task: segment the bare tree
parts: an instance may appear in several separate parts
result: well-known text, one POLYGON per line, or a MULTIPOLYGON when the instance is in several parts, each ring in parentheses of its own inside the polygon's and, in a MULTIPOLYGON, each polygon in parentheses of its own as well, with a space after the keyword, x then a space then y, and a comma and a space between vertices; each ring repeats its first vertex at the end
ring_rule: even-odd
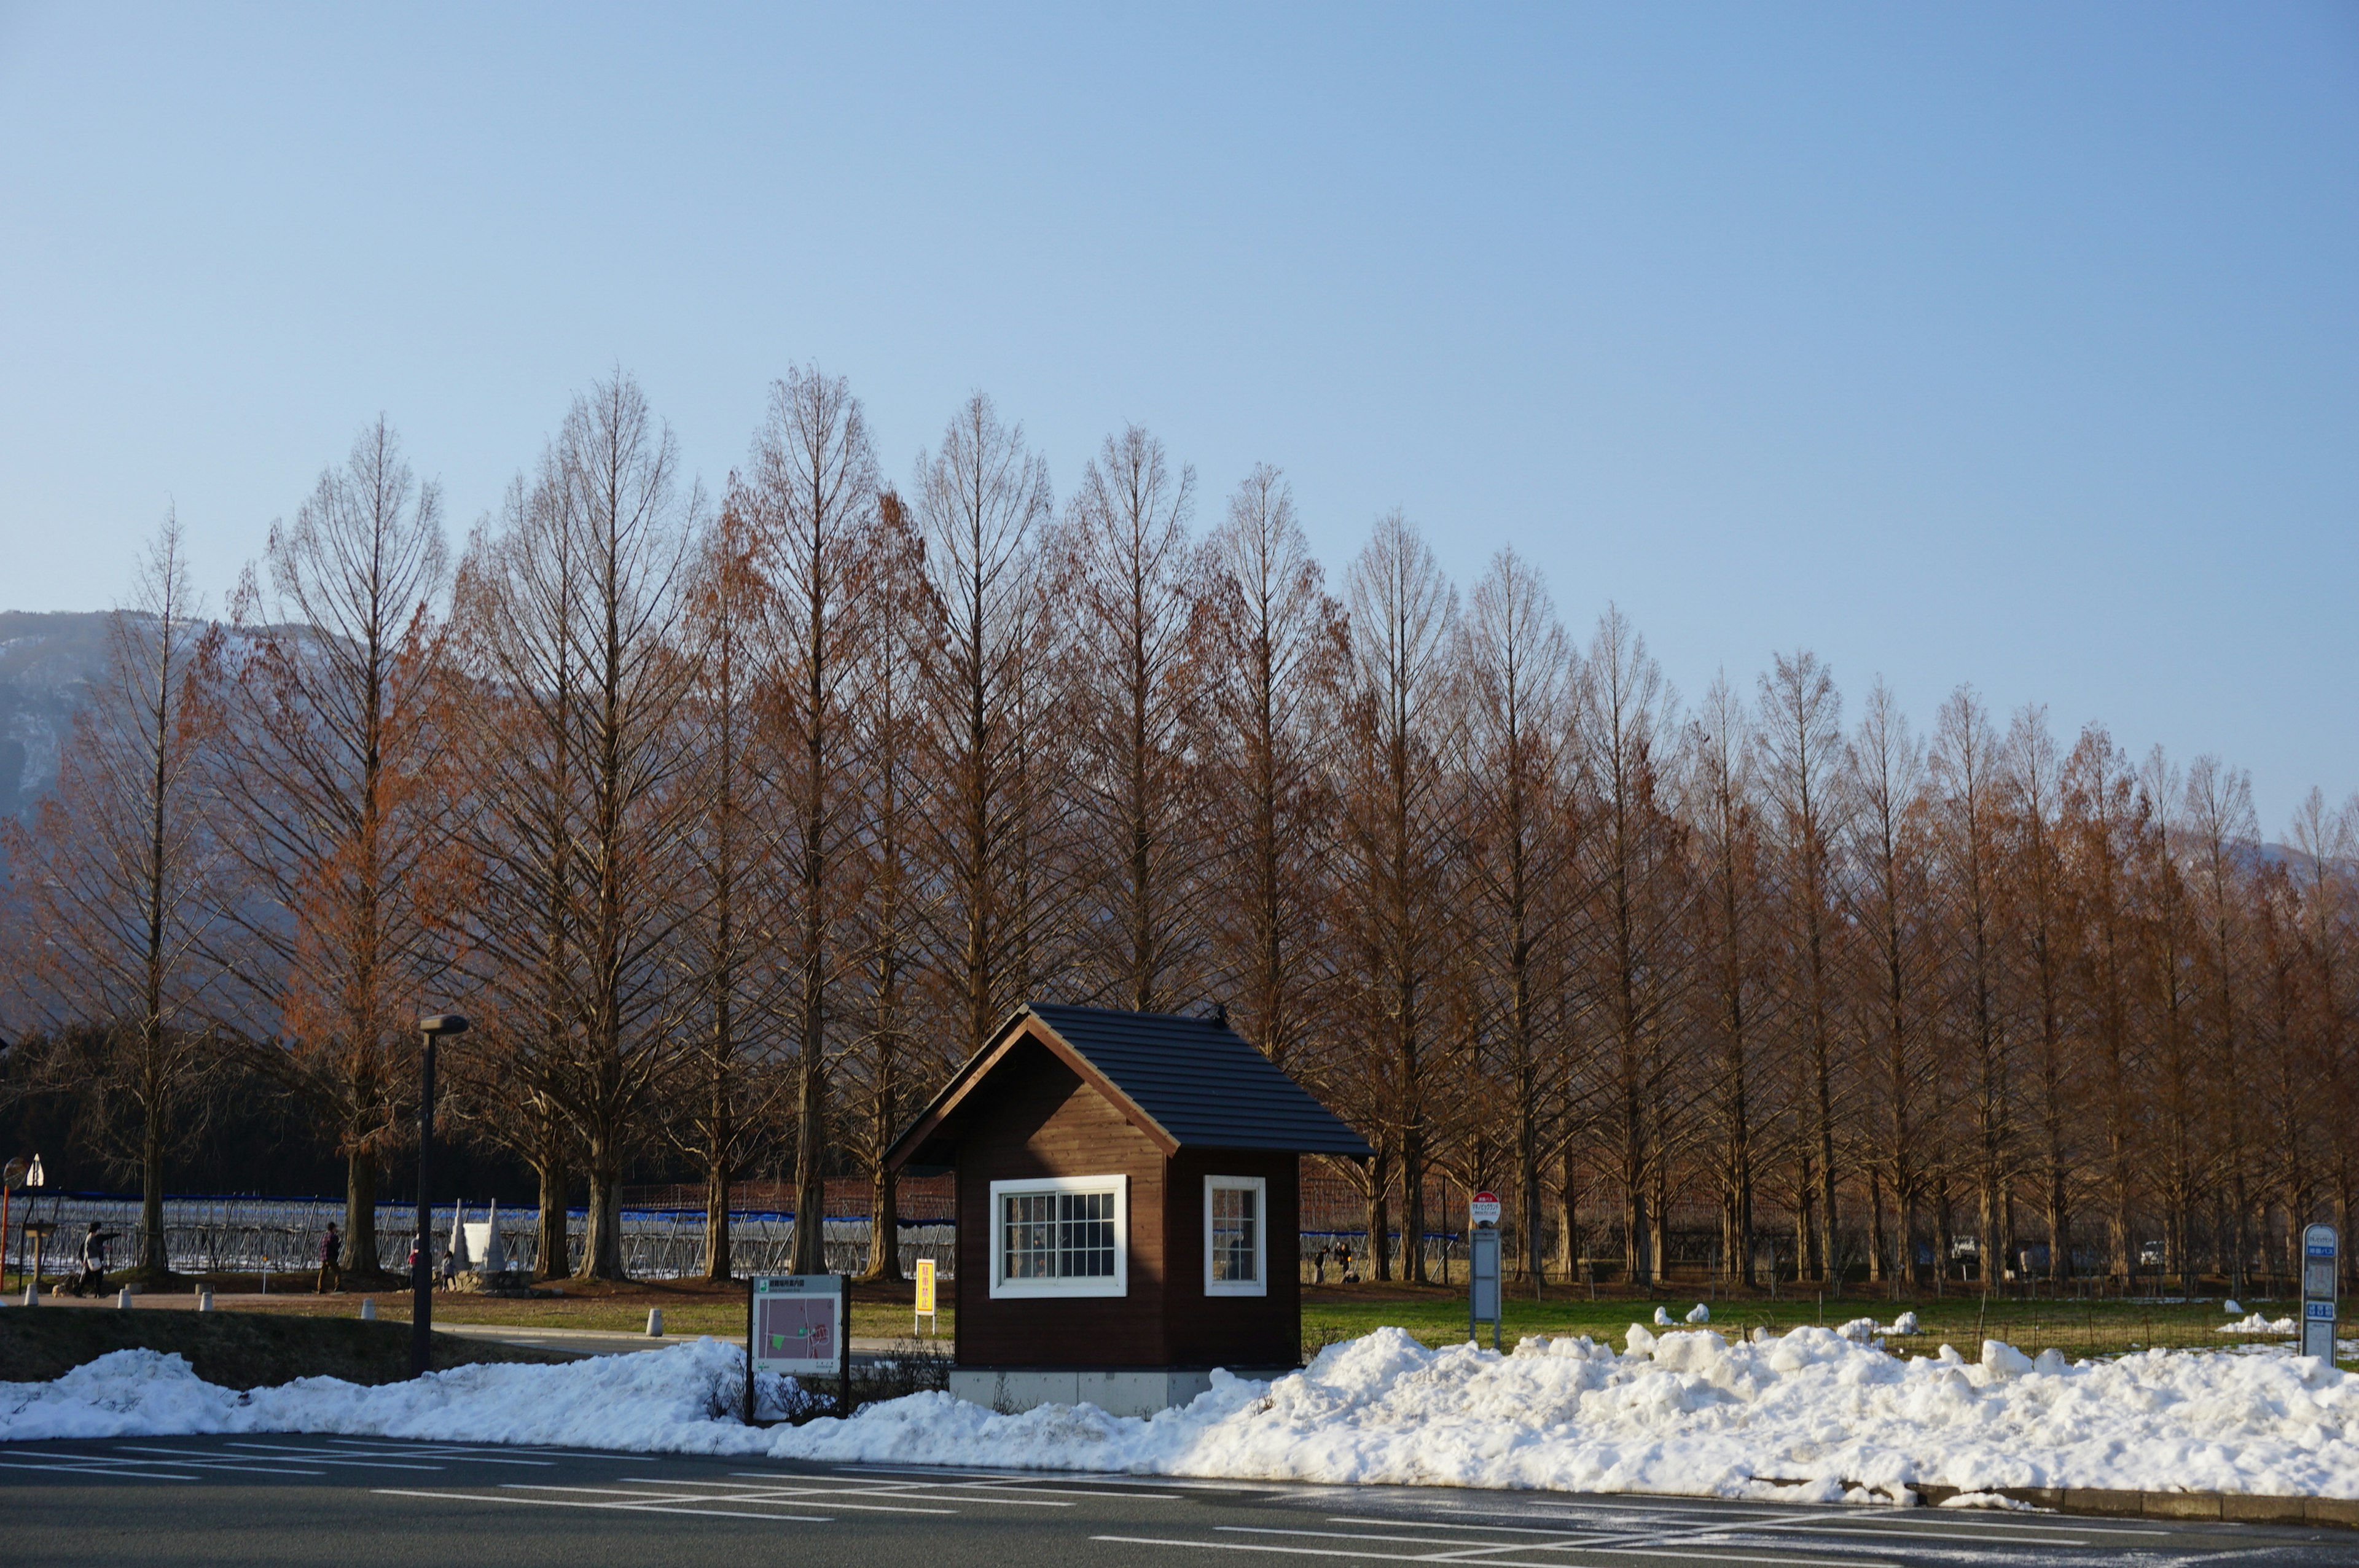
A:
POLYGON ((459 960, 476 982, 470 1033, 451 1062, 455 1107, 480 1136, 524 1159, 538 1181, 537 1268, 544 1279, 571 1273, 568 1198, 581 1150, 564 1105, 583 1019, 576 1003, 577 925, 586 861, 578 850, 582 767, 571 719, 586 682, 578 622, 588 609, 576 589, 581 536, 562 524, 563 482, 551 448, 531 482, 519 476, 508 488, 495 523, 478 528, 454 584, 452 625, 455 654, 470 677, 456 706, 455 745, 471 784, 462 838, 473 864, 468 938, 459 960))
POLYGON ((1974 1121, 1973 1160, 1978 1208, 1977 1258, 1984 1293, 1995 1283, 2014 1249, 2008 1189, 2016 1158, 2014 1056, 2006 1010, 2008 979, 2001 924, 1998 842, 2003 804, 2009 786, 2000 743, 1977 697, 1962 687, 1941 706, 1930 762, 1936 789, 1936 832, 1951 903, 1949 923, 1958 990, 1952 1006, 1967 1072, 1974 1121))
POLYGON ((511 508, 507 530, 478 539, 471 564, 471 649, 481 681, 500 698, 484 710, 499 735, 474 749, 492 793, 519 802, 492 814, 524 830, 521 845, 483 845, 507 886, 490 890, 486 902, 509 912, 532 903, 547 909, 530 924, 538 950, 501 956, 533 960, 549 994, 517 1011, 550 1022, 549 1072, 540 1083, 577 1139, 591 1204, 581 1276, 621 1278, 620 1181, 627 1158, 652 1132, 647 1111, 683 1033, 690 992, 675 983, 676 938, 696 894, 685 846, 698 819, 683 722, 695 674, 683 642, 683 590, 699 496, 679 496, 677 443, 655 419, 636 383, 619 373, 577 398, 542 471, 542 484, 511 508))
POLYGON ((2062 790, 2065 840, 2078 927, 2075 985, 2093 1043, 2093 1068, 2104 1106, 2104 1175, 2111 1276, 2126 1283, 2136 1267, 2137 1249, 2132 1230, 2145 1087, 2144 1056, 2136 1036, 2135 990, 2138 946, 2134 874, 2146 826, 2140 816, 2136 781, 2125 759, 2101 728, 2085 729, 2065 765, 2062 790))
POLYGON ((2348 1234, 2359 1163, 2354 1140, 2359 1137, 2358 1073, 2352 1058, 2352 1007, 2346 997, 2354 930, 2354 872, 2359 869, 2359 795, 2333 813, 2327 809, 2322 793, 2313 787, 2298 810, 2290 840, 2299 853, 2298 883, 2306 957, 2310 971, 2306 1010, 2313 1058, 2327 1081, 2326 1103, 2319 1108, 2330 1134, 2323 1154, 2332 1178, 2335 1222, 2348 1234))
POLYGON ((2248 1030, 2240 1000, 2249 987, 2247 941, 2241 916, 2247 901, 2248 862, 2259 838, 2251 803, 2250 777, 2209 755, 2198 758, 2187 773, 2184 823, 2194 887, 2203 926, 2201 1020, 2207 1076, 2217 1101, 2220 1159, 2229 1215, 2223 1263, 2232 1294, 2243 1294, 2252 1250, 2251 1218, 2254 1156, 2242 1087, 2248 1030))
POLYGON ((1583 924, 1585 980, 1602 1048, 1596 1068, 1601 1123, 1610 1129, 1610 1162, 1623 1201, 1624 1264, 1631 1281, 1663 1279, 1670 1146, 1686 1088, 1673 1077, 1680 1062, 1676 1032, 1691 969, 1684 949, 1689 920, 1684 833, 1671 812, 1670 776, 1676 741, 1676 698, 1641 637, 1615 606, 1607 607, 1585 656, 1579 737, 1589 822, 1582 837, 1588 914, 1583 924))
POLYGON ((1861 1035, 1868 1043, 1877 1126, 1870 1140, 1870 1168, 1892 1191, 1897 1220, 1890 1254, 1890 1281, 1896 1300, 1913 1276, 1919 1206, 1927 1189, 1941 1076, 1933 1060, 1931 976, 1938 921, 1930 863, 1925 755, 1889 688, 1880 679, 1870 690, 1847 756, 1854 809, 1848 818, 1852 864, 1857 869, 1847 892, 1851 916, 1859 932, 1861 1035))
POLYGON ((872 541, 877 475, 861 406, 844 380, 805 368, 774 385, 768 419, 757 436, 749 473, 731 497, 758 529, 769 586, 769 669, 765 681, 795 925, 790 945, 797 979, 788 997, 797 1056, 795 1270, 811 1274, 825 1271, 822 1225, 830 1140, 827 1099, 831 1025, 851 955, 841 937, 856 890, 854 845, 860 826, 860 730, 853 716, 861 640, 868 634, 858 557, 872 541))
POLYGON ((443 628, 433 614, 447 572, 439 487, 419 482, 383 416, 358 435, 343 465, 325 470, 291 524, 271 528, 265 557, 266 589, 250 568, 234 606, 245 645, 216 788, 236 827, 232 836, 252 897, 236 904, 246 937, 269 961, 250 971, 284 1043, 263 1060, 316 1109, 347 1162, 343 1266, 364 1278, 379 1273, 375 1216, 381 1163, 405 1142, 413 1108, 414 1020, 440 998, 454 879, 448 854, 453 813, 446 741, 443 628))
POLYGON ((923 572, 923 546, 898 495, 887 491, 879 495, 875 532, 863 566, 876 630, 860 644, 864 671, 854 686, 864 766, 864 826, 858 849, 860 900, 853 915, 851 945, 859 974, 858 1025, 844 1056, 852 1070, 848 1143, 870 1177, 872 1249, 864 1279, 899 1280, 897 1174, 885 1161, 891 1144, 948 1064, 927 1022, 918 979, 928 957, 924 935, 935 883, 920 849, 923 664, 934 615, 923 572))
MULTIPOLYGON (((1352 952, 1353 1024, 1366 1044, 1360 1080, 1378 1126, 1380 1152, 1397 1155, 1402 1187, 1406 1275, 1412 1282, 1424 1282, 1424 1190, 1431 1127, 1430 1080, 1443 1054, 1435 987, 1453 924, 1445 885, 1451 839, 1445 759, 1456 719, 1448 655, 1456 615, 1455 595, 1425 542, 1397 511, 1381 519, 1349 572, 1353 697, 1347 730, 1336 923, 1352 952)), ((1370 1241, 1379 1278, 1389 1278, 1381 1157, 1370 1173, 1370 1241)))
POLYGON ((2060 1282, 2071 1275, 2071 1196, 2081 1182, 2073 1109, 2081 1092, 2067 1011, 2066 946, 2069 939, 2059 827, 2063 766, 2043 708, 2034 706, 2017 713, 2006 742, 2006 776, 2011 795, 2008 827, 2011 842, 2007 871, 2015 923, 2020 930, 2034 1037, 2038 1145, 2036 1155, 2040 1203, 2049 1240, 2049 1277, 2060 1282))
POLYGON ((143 1194, 138 1277, 158 1284, 168 1276, 162 1209, 168 1158, 176 1152, 181 1119, 219 1047, 214 1027, 225 1005, 219 914, 227 890, 202 779, 208 747, 217 739, 220 632, 201 621, 176 519, 168 515, 145 555, 130 599, 109 618, 107 669, 62 751, 57 789, 41 802, 29 832, 16 820, 0 821, 0 859, 18 890, 27 919, 16 936, 10 1012, 66 1047, 49 1081, 86 1098, 86 1122, 115 1161, 138 1172, 143 1194))
POLYGON ((789 974, 772 938, 789 919, 778 864, 778 804, 775 775, 760 766, 756 741, 764 628, 770 611, 756 530, 736 504, 724 504, 719 521, 704 538, 690 589, 687 622, 696 674, 690 708, 698 752, 691 781, 700 816, 685 843, 701 885, 689 901, 694 912, 681 923, 684 980, 699 996, 696 1025, 684 1030, 683 1062, 689 1079, 672 1098, 671 1137, 675 1148, 696 1162, 705 1178, 707 1278, 718 1281, 732 1277, 731 1183, 777 1138, 783 1099, 795 1092, 795 1080, 777 1068, 784 1047, 777 1023, 789 974))
POLYGON ((1051 510, 1046 464, 1025 449, 1020 427, 1004 426, 988 398, 978 392, 952 417, 938 450, 919 461, 913 508, 924 534, 926 575, 938 618, 926 665, 929 755, 925 773, 935 796, 921 817, 934 839, 929 857, 942 879, 940 961, 962 1048, 978 1049, 1023 996, 1032 978, 1022 951, 1036 918, 1022 854, 1032 802, 1019 747, 1018 699, 1038 649, 1038 591, 1031 535, 1051 510))
POLYGON ((1284 1066, 1312 1039, 1321 1015, 1325 951, 1320 910, 1329 879, 1336 802, 1327 754, 1343 670, 1343 632, 1340 607, 1328 596, 1279 470, 1258 464, 1232 499, 1227 518, 1209 541, 1216 569, 1212 633, 1218 663, 1212 702, 1225 747, 1212 747, 1219 782, 1210 805, 1222 892, 1212 899, 1209 917, 1220 968, 1237 989, 1239 1023, 1266 1054, 1284 1066))
POLYGON ((1723 1246, 1728 1279, 1748 1287, 1756 1283, 1755 1249, 1757 1173, 1765 1108, 1760 1080, 1767 1002, 1768 916, 1752 717, 1723 676, 1712 682, 1690 726, 1682 816, 1691 826, 1697 893, 1694 906, 1704 1037, 1716 1044, 1710 1104, 1719 1146, 1714 1165, 1721 1201, 1723 1246))
POLYGON ((1208 593, 1203 558, 1188 535, 1195 484, 1192 468, 1170 470, 1161 442, 1136 425, 1107 439, 1073 494, 1056 552, 1067 564, 1060 593, 1073 650, 1074 709, 1065 720, 1077 740, 1079 798, 1086 828, 1101 847, 1087 881, 1083 969, 1085 989, 1136 1011, 1168 1011, 1203 984, 1203 812, 1190 753, 1203 723, 1206 676, 1201 620, 1208 593))
POLYGON ((1502 551, 1476 589, 1462 628, 1459 653, 1466 697, 1467 858, 1475 912, 1469 922, 1470 953, 1479 955, 1489 1012, 1494 1012, 1517 1198, 1515 1225, 1527 1277, 1541 1280, 1546 1265, 1542 1165, 1555 1138, 1548 1115, 1562 1099, 1568 1052, 1552 1048, 1548 1024, 1572 974, 1566 952, 1576 818, 1571 799, 1576 685, 1573 655, 1540 577, 1511 551, 1502 551))
POLYGON ((1760 678, 1760 731, 1773 845, 1783 897, 1785 1014, 1800 1072, 1807 1130, 1796 1183, 1798 1274, 1834 1280, 1839 1264, 1838 1079, 1834 1011, 1836 977, 1840 968, 1836 850, 1845 822, 1838 773, 1841 756, 1840 701, 1830 671, 1808 650, 1775 656, 1772 671, 1760 678))

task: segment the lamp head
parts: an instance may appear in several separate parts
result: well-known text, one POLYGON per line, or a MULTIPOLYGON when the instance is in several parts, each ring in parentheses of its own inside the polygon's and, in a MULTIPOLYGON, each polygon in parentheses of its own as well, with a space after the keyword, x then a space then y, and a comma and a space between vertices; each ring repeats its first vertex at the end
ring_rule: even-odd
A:
POLYGON ((421 1033, 430 1036, 453 1035, 466 1033, 470 1026, 469 1019, 462 1015, 452 1013, 420 1017, 419 1026, 421 1033))

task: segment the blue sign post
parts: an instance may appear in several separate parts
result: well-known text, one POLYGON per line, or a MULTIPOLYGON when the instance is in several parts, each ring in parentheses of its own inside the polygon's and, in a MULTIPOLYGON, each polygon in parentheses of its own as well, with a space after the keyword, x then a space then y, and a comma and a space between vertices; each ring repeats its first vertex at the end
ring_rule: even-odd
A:
POLYGON ((2339 1281, 2339 1236, 2334 1227, 2323 1224, 2308 1227, 2303 1237, 2301 1354, 2321 1357, 2331 1367, 2335 1357, 2339 1281))

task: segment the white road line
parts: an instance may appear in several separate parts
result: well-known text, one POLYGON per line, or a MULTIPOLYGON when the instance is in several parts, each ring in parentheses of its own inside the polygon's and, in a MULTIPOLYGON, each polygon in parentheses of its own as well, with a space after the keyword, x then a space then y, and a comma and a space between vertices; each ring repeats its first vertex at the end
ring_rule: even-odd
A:
MULTIPOLYGON (((771 1498, 807 1498, 823 1495, 810 1490, 772 1488, 732 1488, 719 1496, 703 1497, 691 1494, 647 1499, 656 1502, 760 1502, 771 1498)), ((521 1483, 503 1483, 502 1489, 559 1491, 639 1498, 647 1496, 609 1487, 521 1483)), ((914 1508, 829 1501, 821 1505, 844 1509, 954 1516, 956 1509, 914 1508)), ((720 1483, 646 1481, 641 1484, 660 1486, 696 1485, 714 1486, 720 1483)))
POLYGON ((118 1448, 124 1452, 142 1452, 166 1455, 190 1467, 217 1470, 227 1470, 270 1475, 298 1475, 324 1476, 326 1471, 285 1465, 274 1466, 237 1463, 230 1459, 207 1457, 207 1451, 167 1448, 121 1444, 118 1448))
MULTIPOLYGON (((699 1480, 667 1481, 656 1478, 624 1478, 627 1482, 656 1486, 718 1487, 726 1492, 756 1498, 766 1497, 799 1498, 831 1496, 828 1488, 777 1487, 749 1489, 730 1487, 728 1483, 699 1480)), ((956 1509, 911 1507, 897 1505, 845 1502, 832 1497, 823 1505, 840 1509, 956 1517, 956 1509)), ((717 1497, 709 1500, 731 1500, 726 1497, 717 1497)))
POLYGON ((643 1455, 605 1452, 553 1450, 532 1445, 521 1445, 515 1448, 425 1441, 399 1443, 332 1437, 324 1440, 337 1446, 358 1449, 364 1452, 442 1456, 465 1455, 480 1457, 485 1461, 549 1465, 565 1459, 592 1460, 611 1463, 636 1463, 643 1455))
MULTIPOLYGON (((1418 1519, 1410 1519, 1332 1516, 1324 1522, 1392 1528, 1417 1527, 1462 1530, 1481 1530, 1497 1533, 1527 1534, 1565 1538, 1569 1533, 1567 1526, 1546 1529, 1536 1527, 1518 1527, 1482 1524, 1459 1524, 1447 1521, 1418 1519)), ((1607 1535, 1602 1539, 1632 1539, 1625 1535, 1607 1535)))
MULTIPOLYGON (((1377 1535, 1265 1527, 1218 1526, 1213 1528, 1223 1532, 1321 1539, 1381 1541, 1392 1544, 1422 1544, 1458 1549, 1471 1552, 1502 1552, 1521 1549, 1553 1550, 1576 1550, 1582 1544, 1578 1538, 1566 1536, 1564 1532, 1541 1532, 1559 1538, 1555 1542, 1496 1542, 1477 1546, 1447 1538, 1430 1538, 1410 1535, 1377 1535)), ((1460 1556, 1460 1550, 1428 1555, 1432 1560, 1446 1560, 1460 1556)))
MULTIPOLYGON (((1965 1544, 1994 1542, 2083 1547, 2093 1542, 2076 1536, 2021 1533, 1944 1534, 1919 1527, 1907 1526, 1887 1530, 1858 1525, 1823 1525, 1811 1528, 1810 1534, 1845 1536, 1891 1540, 1895 1538, 1965 1544)), ((1707 1533, 1723 1535, 1744 1534, 1744 1527, 1707 1533)))
MULTIPOLYGON (((852 1496, 874 1496, 905 1498, 916 1500, 962 1503, 996 1503, 1002 1506, 1023 1506, 1066 1509, 1077 1506, 1070 1502, 997 1497, 985 1492, 981 1495, 970 1492, 955 1497, 931 1496, 916 1489, 918 1483, 888 1484, 865 1488, 814 1487, 809 1489, 815 1495, 824 1495, 831 1492, 852 1496)), ((775 1484, 783 1479, 777 1472, 731 1472, 732 1476, 766 1480, 775 1484)))
POLYGON ((449 1450, 438 1448, 410 1449, 375 1449, 358 1445, 326 1451, 341 1453, 371 1454, 375 1453, 398 1454, 431 1458, 446 1458, 473 1464, 546 1468, 558 1467, 560 1460, 502 1457, 469 1450, 449 1450))
POLYGON ((1919 1509, 1899 1510, 1891 1515, 1864 1514, 1857 1522, 1864 1524, 1890 1524, 1905 1527, 1914 1524, 1936 1524, 1945 1527, 1988 1530, 1998 1530, 2054 1533, 2124 1535, 2144 1537, 2167 1537, 2169 1530, 2124 1527, 2107 1527, 2068 1516, 2049 1516, 2048 1519, 2021 1519, 2012 1517, 1977 1519, 1949 1510, 1919 1509))
MULTIPOLYGON (((1749 1528, 1743 1523, 1702 1528, 1681 1534, 1669 1530, 1626 1530, 1619 1535, 1591 1535, 1583 1540, 1562 1530, 1516 1530, 1509 1526, 1454 1526, 1434 1518, 1403 1521, 1398 1519, 1327 1519, 1331 1526, 1424 1526, 1434 1530, 1490 1530, 1497 1535, 1553 1535, 1567 1543, 1556 1548, 1543 1542, 1501 1542, 1494 1547, 1471 1547, 1461 1552, 1438 1552, 1437 1560, 1467 1561, 1496 1552, 1513 1552, 1522 1546, 1540 1552, 1607 1552, 1614 1556, 1679 1556, 1636 1547, 1625 1547, 1617 1542, 1646 1542, 1653 1547, 1723 1535, 1739 1535, 1749 1528)), ((1715 1553, 1734 1564, 1750 1561, 1808 1561, 1804 1559, 1756 1559, 1715 1553)), ((1216 1526, 1225 1531, 1245 1526, 1216 1526)))
POLYGON ((383 1459, 342 1456, 337 1450, 295 1448, 273 1444, 233 1442, 223 1445, 229 1448, 307 1459, 316 1463, 350 1466, 386 1467, 440 1472, 445 1469, 446 1465, 383 1459))
POLYGON ((194 1482, 201 1477, 163 1471, 160 1467, 133 1469, 126 1466, 140 1462, 125 1462, 111 1465, 98 1464, 48 1463, 13 1458, 0 1458, 0 1467, 57 1471, 68 1473, 107 1476, 136 1479, 164 1479, 194 1482))
MULTIPOLYGON (((1149 1478, 1123 1476, 1053 1475, 1045 1477, 1066 1485, 1096 1488, 1148 1486, 1200 1490, 1235 1491, 1285 1490, 1288 1484, 1183 1479, 1161 1476, 1149 1478)), ((981 1481, 1003 1481, 1013 1486, 1020 1477, 1006 1471, 973 1470, 941 1467, 914 1467, 871 1465, 840 1468, 832 1473, 845 1475, 903 1475, 940 1479, 964 1477, 981 1481)), ((1145 1493, 1119 1493, 1123 1496, 1158 1496, 1145 1493)), ((1095 1490, 1085 1495, 1100 1495, 1095 1490)))
MULTIPOLYGON (((1095 1534, 1089 1539, 1094 1541, 1128 1544, 1144 1544, 1210 1550, 1365 1559, 1399 1562, 1428 1562, 1425 1556, 1364 1551, 1167 1538, 1140 1538, 1095 1534)), ((1506 1563, 1497 1568, 1565 1568, 1561 1563, 1530 1564, 1506 1563)))
MULTIPOLYGON (((1883 1521, 1860 1519, 1808 1526, 1811 1534, 1857 1535, 1887 1540, 1896 1535, 1970 1544, 1984 1541, 2082 1547, 2091 1543, 2075 1536, 2052 1533, 2025 1534, 1987 1533, 1957 1535, 1933 1533, 1923 1527, 1938 1527, 1945 1521, 1931 1519, 1922 1521, 1891 1520, 1894 1529, 1880 1528, 1883 1521)), ((1434 1528, 1553 1536, 1563 1536, 1564 1531, 1480 1524, 1456 1525, 1434 1521, 1408 1521, 1434 1528)), ((1696 1530, 1695 1536, 1740 1535, 1777 1527, 1738 1523, 1696 1530)), ((1658 1531, 1593 1537, 1593 1542, 1658 1539, 1658 1531)), ((1330 1523, 1397 1526, 1404 1521, 1332 1517, 1330 1523)), ((1496 1550, 1508 1550, 1515 1543, 1502 1543, 1496 1550)))
MULTIPOLYGON (((1130 1544, 1147 1544, 1271 1553, 1370 1559, 1408 1563, 1457 1563, 1465 1559, 1451 1553, 1405 1554, 1357 1550, 1161 1538, 1139 1538, 1103 1535, 1090 1537, 1093 1541, 1130 1544)), ((1902 1568, 1898 1565, 1870 1559, 1818 1559, 1790 1556, 1764 1557, 1707 1550, 1672 1551, 1629 1548, 1600 1548, 1584 1545, 1565 1547, 1558 1550, 1615 1556, 1633 1556, 1777 1565, 1780 1568, 1902 1568)), ((1485 1560, 1484 1568, 1570 1568, 1562 1562, 1532 1563, 1492 1558, 1485 1560)))
POLYGON ((527 1498, 495 1494, 488 1495, 382 1488, 372 1488, 373 1494, 417 1498, 445 1501, 474 1501, 598 1509, 649 1514, 691 1515, 754 1519, 768 1522, 835 1523, 832 1518, 688 1508, 670 1505, 578 1501, 568 1499, 527 1498))

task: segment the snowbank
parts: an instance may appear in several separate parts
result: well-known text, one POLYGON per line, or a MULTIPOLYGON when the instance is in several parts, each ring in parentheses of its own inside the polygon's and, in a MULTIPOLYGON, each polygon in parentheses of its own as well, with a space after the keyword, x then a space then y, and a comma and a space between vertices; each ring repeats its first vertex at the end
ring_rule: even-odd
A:
POLYGON ((875 1406, 853 1419, 758 1431, 734 1421, 743 1351, 712 1341, 560 1366, 474 1366, 375 1390, 316 1379, 243 1396, 202 1384, 179 1357, 118 1351, 49 1385, 0 1385, 0 1438, 291 1431, 853 1461, 1001 1465, 1262 1479, 1685 1493, 1825 1501, 1933 1482, 1973 1491, 2041 1485, 2359 1497, 2359 1380, 2299 1357, 2148 1352, 2094 1365, 1987 1342, 1973 1363, 1945 1346, 1939 1357, 1905 1360, 1821 1328, 1735 1345, 1709 1331, 1661 1333, 1633 1325, 1624 1354, 1584 1338, 1526 1341, 1506 1356, 1465 1345, 1430 1350, 1392 1328, 1326 1348, 1306 1370, 1267 1384, 1221 1375, 1193 1405, 1143 1420, 1114 1417, 1085 1404, 1001 1416, 935 1393, 875 1406))
POLYGON ((2270 1321, 2260 1313, 2253 1313, 2237 1322, 2221 1325, 2213 1331, 2222 1335, 2281 1336, 2291 1336, 2298 1333, 2299 1324, 2290 1316, 2270 1321))
POLYGON ((285 1432, 700 1453, 752 1453, 764 1447, 764 1434, 724 1417, 743 1400, 744 1349, 707 1339, 662 1350, 553 1365, 479 1363, 388 1386, 367 1387, 319 1377, 242 1394, 205 1383, 178 1354, 127 1349, 102 1356, 49 1384, 0 1384, 0 1440, 285 1432))

